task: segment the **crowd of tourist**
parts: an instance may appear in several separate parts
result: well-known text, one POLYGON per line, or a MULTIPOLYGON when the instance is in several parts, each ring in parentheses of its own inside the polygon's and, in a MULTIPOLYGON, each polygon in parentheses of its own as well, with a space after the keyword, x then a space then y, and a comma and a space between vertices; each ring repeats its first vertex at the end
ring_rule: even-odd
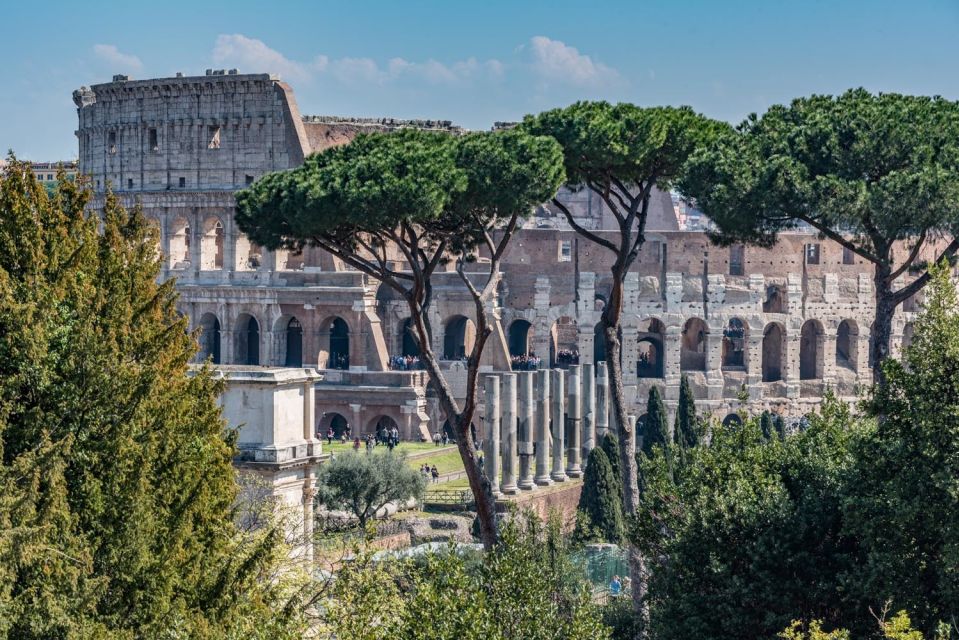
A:
POLYGON ((406 355, 408 356, 396 355, 389 358, 389 366, 390 370, 399 371, 407 371, 423 369, 423 365, 418 356, 406 355))
POLYGON ((349 355, 341 353, 333 353, 330 357, 328 368, 335 369, 345 370, 349 369, 349 355))
POLYGON ((540 368, 541 359, 532 352, 531 353, 511 356, 511 368, 515 371, 534 371, 540 368))
POLYGON ((420 474, 423 475, 427 482, 435 483, 439 482, 439 471, 435 464, 431 466, 424 463, 419 469, 420 474))
POLYGON ((567 366, 580 364, 579 360, 580 356, 578 350, 560 349, 556 355, 556 362, 558 366, 567 366))

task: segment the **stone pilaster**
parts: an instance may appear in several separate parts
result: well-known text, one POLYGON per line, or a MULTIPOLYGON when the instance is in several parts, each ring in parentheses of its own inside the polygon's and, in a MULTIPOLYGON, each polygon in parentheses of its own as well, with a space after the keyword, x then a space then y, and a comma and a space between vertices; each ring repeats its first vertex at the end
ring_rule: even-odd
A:
POLYGON ((580 372, 580 365, 570 366, 569 373, 567 419, 568 423, 567 434, 568 438, 567 449, 567 460, 566 473, 569 477, 576 478, 581 477, 582 471, 580 460, 581 446, 580 442, 582 415, 582 404, 580 372))
POLYGON ((596 412, 596 416, 595 420, 597 441, 599 440, 608 432, 610 427, 609 420, 609 380, 607 367, 605 362, 600 362, 595 364, 596 390, 596 396, 595 400, 596 412))
POLYGON ((519 382, 518 407, 519 412, 518 429, 519 477, 518 488, 525 490, 534 489, 532 470, 534 414, 533 372, 519 372, 518 376, 519 382))
POLYGON ((499 492, 500 414, 500 379, 496 376, 487 376, 485 380, 485 408, 486 436, 484 442, 484 469, 490 482, 492 494, 496 496, 499 492))
POLYGON ((586 362, 581 369, 582 399, 582 409, 583 413, 582 428, 581 455, 584 462, 588 459, 589 454, 596 444, 596 392, 594 376, 594 365, 586 362))

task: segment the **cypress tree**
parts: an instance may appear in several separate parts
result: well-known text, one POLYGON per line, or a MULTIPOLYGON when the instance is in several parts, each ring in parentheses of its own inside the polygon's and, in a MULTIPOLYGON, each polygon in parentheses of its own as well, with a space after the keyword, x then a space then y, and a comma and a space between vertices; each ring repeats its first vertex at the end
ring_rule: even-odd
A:
POLYGON ((658 446, 666 449, 669 444, 667 414, 658 387, 653 386, 650 390, 647 405, 647 412, 643 430, 642 452, 648 457, 652 455, 653 447, 658 446))
POLYGON ((606 542, 618 544, 622 542, 625 536, 625 528, 620 497, 621 485, 613 474, 609 459, 601 446, 592 450, 589 455, 581 494, 577 509, 577 521, 573 536, 577 542, 606 542))
POLYGON ((760 425, 763 437, 767 441, 771 441, 776 431, 772 415, 767 409, 761 414, 760 425))
POLYGON ((275 572, 280 552, 273 534, 245 534, 235 523, 238 484, 232 464, 235 437, 225 430, 217 400, 221 385, 207 368, 191 375, 187 366, 198 348, 177 305, 174 283, 159 284, 158 232, 138 210, 127 213, 110 193, 96 215, 85 212, 92 194, 80 183, 63 180, 51 196, 37 183, 29 166, 12 158, 0 180, 0 636, 23 638, 123 637, 288 637, 290 613, 273 611, 284 607, 267 576, 275 572))
POLYGON ((623 488, 619 456, 620 456, 618 439, 612 431, 608 431, 604 436, 601 442, 601 447, 606 455, 612 470, 613 476, 617 483, 618 495, 621 500, 623 488))
POLYGON ((773 419, 773 425, 776 433, 780 439, 780 440, 784 440, 786 435, 786 427, 784 419, 782 416, 777 414, 773 419))
POLYGON ((697 446, 699 441, 699 435, 697 429, 697 422, 695 401, 687 375, 682 375, 674 432, 674 442, 685 448, 691 448, 697 446))

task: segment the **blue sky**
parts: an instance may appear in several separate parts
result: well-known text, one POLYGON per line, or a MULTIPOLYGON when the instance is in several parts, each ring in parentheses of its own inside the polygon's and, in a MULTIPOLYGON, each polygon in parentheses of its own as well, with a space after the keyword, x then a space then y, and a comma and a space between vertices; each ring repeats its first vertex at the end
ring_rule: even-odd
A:
POLYGON ((0 146, 32 161, 66 159, 76 156, 76 116, 70 93, 79 86, 108 81, 117 72, 140 78, 202 73, 207 68, 238 68, 243 72, 276 72, 293 85, 302 114, 441 118, 475 129, 581 99, 605 99, 642 104, 688 104, 707 115, 733 122, 799 95, 839 92, 850 87, 959 98, 959 0, 773 0, 569 1, 377 2, 213 1, 111 2, 92 0, 33 3, 4 1, 0 13, 0 37, 5 53, 0 70, 0 146))

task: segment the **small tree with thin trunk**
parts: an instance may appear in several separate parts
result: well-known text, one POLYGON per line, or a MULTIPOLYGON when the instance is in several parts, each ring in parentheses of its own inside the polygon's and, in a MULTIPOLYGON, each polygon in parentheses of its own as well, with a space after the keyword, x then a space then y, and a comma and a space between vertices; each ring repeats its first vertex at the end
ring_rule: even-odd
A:
POLYGON ((555 141, 516 130, 451 136, 408 129, 397 133, 360 135, 349 144, 309 157, 298 169, 268 175, 237 195, 237 223, 257 243, 271 249, 284 248, 298 250, 307 245, 319 247, 399 293, 406 302, 421 357, 439 401, 452 426, 475 501, 483 543, 489 549, 496 543, 495 510, 488 478, 476 461, 476 447, 470 428, 475 414, 480 358, 498 320, 492 315, 501 259, 518 224, 538 204, 550 199, 564 180, 561 151, 555 141), (435 273, 451 261, 473 302, 477 328, 475 341, 467 359, 466 397, 460 403, 446 379, 434 350, 428 312, 435 273), (480 252, 487 261, 478 262, 480 252))
POLYGON ((746 242, 769 247, 775 242, 778 231, 807 225, 873 266, 875 313, 870 333, 870 361, 874 382, 883 384, 882 362, 890 353, 892 319, 898 306, 923 288, 930 278, 923 250, 935 251, 936 260, 954 257, 959 247, 959 103, 935 98, 888 94, 873 95, 862 88, 837 96, 814 96, 794 100, 789 106, 775 105, 760 117, 754 115, 693 159, 679 187, 720 228, 714 239, 722 243, 746 242), (897 286, 897 280, 906 273, 918 276, 908 284, 897 286))
POLYGON ((405 455, 387 451, 368 454, 351 452, 336 457, 320 467, 317 496, 320 503, 330 509, 344 509, 356 516, 361 527, 365 527, 370 518, 374 517, 378 511, 390 502, 402 502, 413 498, 420 499, 425 491, 426 482, 422 475, 408 466, 405 455))

